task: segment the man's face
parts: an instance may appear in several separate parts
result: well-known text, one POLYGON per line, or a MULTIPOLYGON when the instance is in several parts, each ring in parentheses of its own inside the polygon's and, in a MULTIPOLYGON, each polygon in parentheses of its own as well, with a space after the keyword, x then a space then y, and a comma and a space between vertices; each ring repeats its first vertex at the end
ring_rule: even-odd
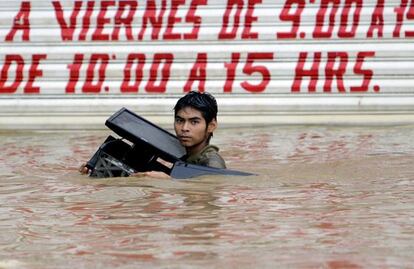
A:
POLYGON ((200 111, 191 107, 184 107, 183 109, 179 110, 176 114, 174 125, 175 131, 178 138, 181 143, 184 147, 189 148, 206 145, 210 134, 214 131, 215 127, 215 119, 208 126, 200 111))

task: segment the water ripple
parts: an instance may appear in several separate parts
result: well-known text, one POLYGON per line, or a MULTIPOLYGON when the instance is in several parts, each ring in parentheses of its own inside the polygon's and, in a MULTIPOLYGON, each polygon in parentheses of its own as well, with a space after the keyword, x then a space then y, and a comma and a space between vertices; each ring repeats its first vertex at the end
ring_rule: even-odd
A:
POLYGON ((143 178, 91 179, 77 174, 78 164, 87 159, 105 137, 107 133, 21 133, 1 135, 0 208, 0 268, 212 268, 272 268, 276 265, 282 268, 408 268, 413 264, 412 249, 414 242, 414 173, 412 167, 414 159, 414 146, 411 142, 414 132, 414 128, 402 127, 389 128, 319 127, 314 126, 247 129, 233 129, 218 131, 214 138, 230 168, 251 171, 259 175, 251 177, 205 177, 201 179, 181 182, 143 178))

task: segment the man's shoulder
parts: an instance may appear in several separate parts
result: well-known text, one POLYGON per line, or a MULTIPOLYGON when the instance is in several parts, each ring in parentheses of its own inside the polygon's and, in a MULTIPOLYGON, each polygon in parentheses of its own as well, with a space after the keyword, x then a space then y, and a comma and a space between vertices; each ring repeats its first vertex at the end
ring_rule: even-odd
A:
POLYGON ((217 146, 213 145, 209 145, 204 148, 200 154, 200 164, 205 165, 211 167, 222 168, 226 168, 225 162, 224 160, 219 153, 219 149, 217 146))
POLYGON ((220 168, 226 168, 225 162, 218 152, 219 152, 219 148, 217 146, 211 145, 207 145, 202 151, 195 155, 190 156, 185 160, 188 162, 192 164, 194 164, 211 167, 220 168))

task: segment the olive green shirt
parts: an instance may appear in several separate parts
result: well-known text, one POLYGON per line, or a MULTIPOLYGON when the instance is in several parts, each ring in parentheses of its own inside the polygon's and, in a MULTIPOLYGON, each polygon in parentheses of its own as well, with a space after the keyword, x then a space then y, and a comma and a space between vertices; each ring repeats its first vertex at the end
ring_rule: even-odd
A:
POLYGON ((202 151, 196 154, 190 156, 186 156, 182 159, 187 162, 191 164, 193 164, 211 167, 220 168, 226 168, 225 162, 223 158, 219 155, 218 150, 219 152, 219 148, 213 145, 207 145, 202 151))

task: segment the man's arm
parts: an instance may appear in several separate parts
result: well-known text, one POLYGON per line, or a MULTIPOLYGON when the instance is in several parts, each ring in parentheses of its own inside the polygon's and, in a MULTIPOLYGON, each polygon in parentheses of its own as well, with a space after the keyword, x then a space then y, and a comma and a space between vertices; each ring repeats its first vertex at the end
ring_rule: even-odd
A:
POLYGON ((133 177, 138 177, 136 178, 144 177, 148 177, 160 179, 171 179, 171 177, 167 174, 163 172, 157 171, 149 171, 147 172, 140 172, 133 174, 130 175, 133 177))

